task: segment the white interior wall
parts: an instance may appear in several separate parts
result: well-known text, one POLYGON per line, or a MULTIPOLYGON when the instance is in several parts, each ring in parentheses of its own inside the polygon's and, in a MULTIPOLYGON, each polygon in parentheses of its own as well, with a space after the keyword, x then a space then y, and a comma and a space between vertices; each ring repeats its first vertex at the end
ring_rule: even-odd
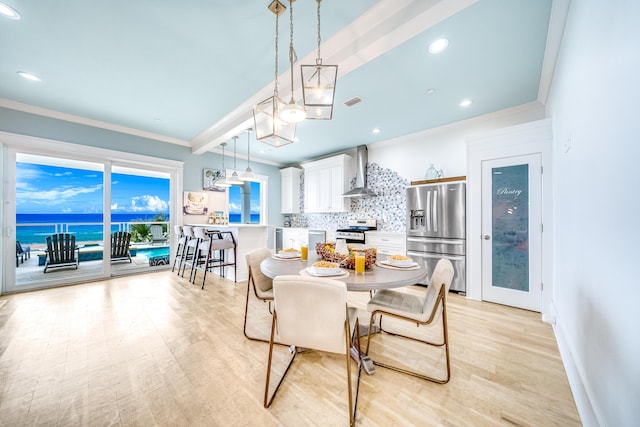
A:
POLYGON ((640 333, 635 329, 640 323, 638 273, 636 267, 640 253, 637 240, 640 235, 640 197, 635 170, 640 154, 637 96, 640 92, 640 50, 637 45, 640 38, 640 3, 621 0, 607 1, 587 0, 572 2, 548 105, 553 124, 554 142, 555 272, 553 301, 556 311, 556 334, 574 394, 584 425, 632 426, 640 421, 640 333))
POLYGON ((395 171, 404 178, 410 181, 423 180, 428 167, 433 163, 437 170, 442 169, 445 177, 460 176, 467 176, 467 152, 466 141, 476 136, 485 134, 490 131, 533 121, 544 118, 544 107, 538 102, 533 103, 463 121, 450 125, 368 145, 368 160, 381 166, 395 171))

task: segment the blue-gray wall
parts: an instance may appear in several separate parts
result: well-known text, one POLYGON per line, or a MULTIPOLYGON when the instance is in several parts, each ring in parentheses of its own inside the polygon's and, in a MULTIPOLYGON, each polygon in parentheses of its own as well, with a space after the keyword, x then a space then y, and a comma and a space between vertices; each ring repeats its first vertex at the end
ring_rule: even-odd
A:
MULTIPOLYGON (((202 168, 220 169, 221 165, 221 156, 213 153, 207 153, 200 155, 194 155, 189 147, 153 140, 141 137, 27 113, 4 108, 0 108, 0 131, 7 132, 72 143, 184 162, 184 169, 183 184, 184 190, 202 190, 202 168)), ((280 213, 280 190, 281 189, 279 167, 272 166, 252 161, 251 166, 253 171, 257 174, 269 176, 268 207, 269 213, 267 223, 275 225, 282 225, 283 217, 280 213)), ((238 163, 238 168, 244 168, 245 161, 241 159, 238 163)), ((226 161, 229 162, 231 158, 227 156, 226 161)), ((225 165, 231 166, 232 162, 225 165)))

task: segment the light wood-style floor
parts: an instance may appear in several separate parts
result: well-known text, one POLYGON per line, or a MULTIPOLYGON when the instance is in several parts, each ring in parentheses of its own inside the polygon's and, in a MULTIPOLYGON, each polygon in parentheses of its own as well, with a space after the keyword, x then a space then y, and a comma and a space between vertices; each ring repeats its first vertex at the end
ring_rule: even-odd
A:
MULTIPOLYGON (((312 352, 300 353, 269 410, 262 407, 268 344, 247 340, 242 332, 246 282, 236 284, 211 274, 204 291, 168 271, 118 278, 106 281, 0 297, 0 426, 41 425, 45 426, 112 425, 139 426, 261 426, 348 425, 344 359, 338 356, 312 352)), ((551 327, 541 322, 539 314, 483 302, 471 301, 452 293, 448 299, 453 378, 447 385, 438 385, 378 367, 375 376, 362 375, 357 417, 358 426, 490 426, 495 425, 572 426, 580 423, 551 327)), ((260 301, 251 301, 253 332, 266 335, 270 327, 267 306, 260 301)), ((401 354, 410 363, 427 360, 426 366, 444 361, 439 349, 425 349, 418 357, 401 354)), ((387 337, 381 336, 372 344, 371 357, 395 357, 387 337)), ((360 308, 361 323, 369 321, 366 309, 367 293, 350 293, 350 303, 360 308)), ((286 348, 278 347, 277 363, 284 364, 286 348)), ((401 345, 401 353, 411 350, 401 345)))

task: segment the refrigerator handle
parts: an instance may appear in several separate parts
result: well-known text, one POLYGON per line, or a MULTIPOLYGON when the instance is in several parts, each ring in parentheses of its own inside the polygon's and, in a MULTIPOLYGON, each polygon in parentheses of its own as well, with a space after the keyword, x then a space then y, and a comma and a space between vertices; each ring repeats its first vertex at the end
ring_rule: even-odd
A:
POLYGON ((453 261, 461 261, 465 259, 465 256, 458 256, 443 254, 439 254, 427 253, 411 251, 407 251, 407 256, 422 258, 440 259, 442 258, 447 259, 453 261))
POLYGON ((426 230, 427 232, 431 232, 431 221, 432 223, 431 214, 431 196, 430 198, 431 191, 429 191, 428 190, 426 199, 426 204, 427 204, 425 213, 426 217, 426 230))
POLYGON ((438 232, 438 220, 437 209, 438 191, 434 189, 433 193, 432 214, 433 226, 433 230, 434 232, 438 232))

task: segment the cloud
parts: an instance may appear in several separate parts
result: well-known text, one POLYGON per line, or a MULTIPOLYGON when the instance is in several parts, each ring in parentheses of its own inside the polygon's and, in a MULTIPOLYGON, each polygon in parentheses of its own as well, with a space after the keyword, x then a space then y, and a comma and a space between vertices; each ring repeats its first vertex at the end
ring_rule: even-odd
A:
POLYGON ((165 201, 156 196, 144 195, 132 198, 130 210, 134 212, 167 212, 169 209, 169 204, 165 201))
POLYGON ((102 191, 102 184, 98 184, 90 187, 82 187, 72 186, 58 188, 47 190, 39 189, 31 187, 17 186, 16 191, 18 199, 28 200, 33 203, 42 202, 53 204, 67 203, 71 199, 83 194, 89 194, 102 191))
POLYGON ((72 172, 64 172, 60 173, 57 173, 51 174, 56 177, 67 176, 71 176, 72 174, 72 172))

